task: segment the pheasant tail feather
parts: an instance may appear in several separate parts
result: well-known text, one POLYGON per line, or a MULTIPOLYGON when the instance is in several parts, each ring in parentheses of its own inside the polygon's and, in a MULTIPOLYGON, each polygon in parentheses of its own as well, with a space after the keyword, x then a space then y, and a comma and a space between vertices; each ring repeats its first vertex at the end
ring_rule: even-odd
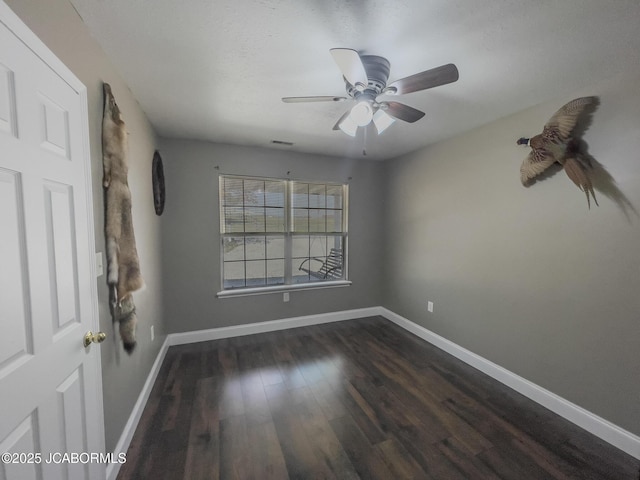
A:
POLYGON ((589 209, 590 207, 590 193, 596 205, 598 204, 590 177, 586 167, 575 158, 566 158, 564 165, 564 169, 568 176, 579 189, 585 192, 587 199, 589 209))

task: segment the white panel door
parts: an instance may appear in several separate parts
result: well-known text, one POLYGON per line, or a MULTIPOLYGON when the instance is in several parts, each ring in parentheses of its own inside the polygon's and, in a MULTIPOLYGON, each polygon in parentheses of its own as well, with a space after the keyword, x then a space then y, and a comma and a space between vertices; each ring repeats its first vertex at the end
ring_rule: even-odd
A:
POLYGON ((80 83, 0 0, 0 407, 0 454, 14 453, 3 457, 0 466, 0 480, 27 479, 101 479, 105 477, 105 462, 94 454, 104 454, 104 428, 102 410, 99 347, 93 345, 86 349, 81 342, 85 333, 97 327, 97 297, 93 250, 94 246, 86 101, 86 92, 80 83))

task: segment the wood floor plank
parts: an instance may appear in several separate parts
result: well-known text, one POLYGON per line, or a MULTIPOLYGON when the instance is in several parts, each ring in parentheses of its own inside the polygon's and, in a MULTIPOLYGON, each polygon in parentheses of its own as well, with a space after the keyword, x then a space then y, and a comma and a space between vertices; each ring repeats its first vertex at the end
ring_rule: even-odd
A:
POLYGON ((208 377, 199 380, 196 387, 193 410, 190 425, 189 438, 183 478, 185 480, 218 480, 220 468, 220 424, 219 405, 220 385, 215 377, 208 377))
POLYGON ((344 417, 331 420, 330 424, 352 464, 360 477, 366 479, 377 479, 386 480, 394 478, 392 474, 376 450, 356 424, 350 415, 344 417))
POLYGON ((167 400, 167 406, 159 437, 153 441, 157 447, 149 474, 149 478, 182 478, 186 459, 186 455, 189 445, 189 435, 193 403, 195 397, 196 385, 201 373, 199 368, 200 362, 197 354, 181 349, 180 362, 183 368, 175 377, 174 387, 165 394, 163 400, 167 400))
MULTIPOLYGON (((318 461, 313 443, 307 435, 299 415, 296 414, 295 402, 292 407, 287 409, 280 407, 280 403, 272 409, 273 420, 288 472, 290 478, 295 479, 318 478, 335 479, 335 476, 325 462, 318 461)), ((284 390, 283 395, 292 395, 292 390, 284 390)), ((300 390, 308 390, 307 386, 300 390)))
POLYGON ((342 401, 348 410, 352 418, 367 438, 372 445, 376 444, 385 440, 386 438, 385 432, 386 426, 376 414, 376 413, 351 382, 345 381, 342 386, 342 401))
POLYGON ((466 447, 453 436, 435 444, 435 447, 440 454, 447 458, 450 463, 459 471, 463 474, 465 478, 477 480, 501 480, 497 475, 474 455, 470 455, 466 447))
POLYGON ((163 379, 163 389, 165 394, 172 394, 175 392, 174 387, 175 389, 176 378, 179 373, 181 357, 180 350, 176 349, 167 353, 164 363, 168 368, 167 373, 160 377, 159 378, 163 379))
POLYGON ((520 480, 538 479, 639 480, 640 462, 460 361, 379 316, 355 320, 169 347, 119 474, 118 480, 157 478, 168 479, 335 479, 520 480))
MULTIPOLYGON (((158 424, 157 420, 161 401, 161 395, 163 387, 162 382, 156 382, 153 387, 146 405, 144 412, 139 421, 136 432, 132 439, 127 452, 128 457, 126 462, 121 469, 121 473, 134 472, 142 468, 142 463, 147 457, 145 454, 148 447, 152 442, 154 437, 157 433, 154 423, 158 424)), ((164 373, 166 375, 168 368, 163 370, 161 367, 159 374, 164 373)))
POLYGON ((224 384, 221 390, 222 394, 220 398, 220 415, 222 419, 244 414, 244 402, 241 379, 241 373, 239 368, 236 348, 232 345, 230 341, 226 341, 218 350, 218 359, 221 369, 220 373, 224 380, 224 384))
POLYGON ((463 402, 450 399, 445 402, 446 406, 468 422, 472 422, 480 432, 495 445, 499 445, 504 449, 511 451, 512 456, 516 456, 512 449, 519 450, 518 456, 522 456, 527 463, 534 463, 558 480, 567 480, 577 474, 574 468, 551 450, 539 443, 525 432, 515 427, 478 403, 471 400, 463 402))
POLYGON ((334 387, 325 381, 315 383, 309 386, 320 406, 325 416, 328 420, 346 415, 348 412, 346 408, 340 399, 340 396, 334 392, 334 387))
POLYGON ((271 353, 275 363, 279 369, 281 374, 282 380, 288 388, 298 388, 307 385, 306 380, 298 368, 296 361, 283 338, 276 335, 271 335, 265 338, 270 348, 271 353))
POLYGON ((453 413, 442 407, 441 403, 431 396, 428 389, 422 389, 418 386, 397 377, 393 370, 377 361, 372 362, 382 371, 388 374, 388 378, 393 379, 398 386, 395 390, 397 396, 401 397, 400 403, 409 406, 413 406, 415 412, 419 413, 422 424, 430 431, 437 431, 443 439, 453 435, 469 448, 471 454, 477 454, 493 446, 487 439, 471 425, 453 413))
POLYGON ((265 361, 259 345, 251 345, 253 346, 237 349, 238 367, 241 373, 238 379, 243 401, 243 410, 247 424, 250 425, 265 423, 271 421, 271 417, 267 400, 264 388, 264 378, 263 371, 269 368, 265 361))
POLYGON ((253 425, 248 429, 248 447, 249 457, 248 462, 251 468, 252 474, 250 478, 264 480, 282 480, 288 478, 287 468, 273 421, 271 419, 267 422, 253 425))
POLYGON ((432 480, 433 478, 425 473, 420 466, 403 446, 403 445, 394 438, 391 438, 375 446, 380 453, 393 478, 399 480, 432 480))
POLYGON ((219 475, 221 479, 227 480, 243 480, 251 477, 252 465, 250 461, 250 455, 246 423, 244 415, 235 415, 220 419, 220 460, 219 475))
POLYGON ((514 451, 501 446, 492 448, 481 453, 478 457, 494 472, 502 479, 507 480, 536 479, 552 480, 554 477, 536 464, 532 462, 527 462, 526 459, 514 455, 514 451))
POLYGON ((299 404, 297 410, 299 418, 307 436, 313 446, 315 455, 319 462, 324 463, 327 467, 337 479, 350 480, 355 480, 361 477, 359 477, 331 427, 312 391, 310 389, 305 391, 304 396, 304 401, 299 404))

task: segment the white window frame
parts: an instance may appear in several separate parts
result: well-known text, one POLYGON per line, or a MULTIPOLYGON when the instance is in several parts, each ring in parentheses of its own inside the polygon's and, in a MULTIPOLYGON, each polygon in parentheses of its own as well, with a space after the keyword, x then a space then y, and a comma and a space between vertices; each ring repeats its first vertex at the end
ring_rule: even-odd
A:
POLYGON ((308 289, 317 289, 349 286, 352 282, 348 280, 348 185, 336 182, 324 182, 253 176, 220 174, 218 178, 219 182, 219 204, 220 224, 219 228, 220 236, 220 281, 221 289, 216 295, 221 298, 235 296, 263 294, 308 289), (285 202, 284 206, 285 218, 284 232, 225 232, 224 194, 224 178, 246 180, 270 181, 283 182, 285 187, 285 202), (225 281, 224 275, 225 261, 224 242, 227 237, 237 237, 268 236, 271 235, 283 235, 285 240, 284 263, 284 284, 249 287, 245 286, 224 289, 225 281), (292 203, 292 190, 295 183, 300 183, 312 185, 337 186, 342 187, 342 221, 341 232, 293 232, 293 225, 294 211, 292 203), (305 236, 310 237, 314 235, 331 237, 336 236, 341 238, 343 259, 342 278, 337 280, 319 280, 302 283, 293 283, 294 272, 293 241, 295 237, 305 236))

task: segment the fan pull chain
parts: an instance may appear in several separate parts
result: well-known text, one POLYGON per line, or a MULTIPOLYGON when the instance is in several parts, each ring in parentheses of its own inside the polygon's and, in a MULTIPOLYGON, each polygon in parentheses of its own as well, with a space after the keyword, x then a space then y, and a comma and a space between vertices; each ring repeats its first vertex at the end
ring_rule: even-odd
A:
POLYGON ((368 126, 365 126, 363 129, 363 152, 362 150, 363 156, 365 156, 367 155, 366 150, 366 146, 367 132, 368 126))

